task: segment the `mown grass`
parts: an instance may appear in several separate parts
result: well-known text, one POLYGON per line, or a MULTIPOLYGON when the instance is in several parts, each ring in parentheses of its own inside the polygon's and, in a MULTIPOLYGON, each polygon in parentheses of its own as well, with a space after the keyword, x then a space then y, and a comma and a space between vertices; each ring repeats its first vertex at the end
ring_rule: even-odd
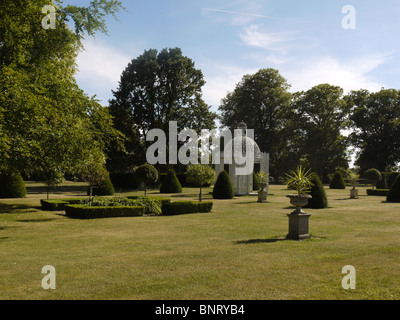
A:
MULTIPOLYGON (((283 186, 272 186, 268 204, 258 204, 255 197, 240 197, 233 200, 215 200, 212 213, 164 217, 151 217, 100 219, 85 221, 68 219, 60 212, 43 212, 40 207, 40 199, 45 198, 45 188, 35 183, 27 183, 29 195, 26 199, 0 200, 0 299, 165 299, 227 299, 231 300, 308 299, 400 299, 400 204, 384 203, 385 198, 366 195, 365 187, 360 189, 361 199, 349 200, 349 190, 327 190, 330 208, 322 210, 306 209, 311 214, 310 229, 314 238, 301 242, 283 240, 288 230, 288 219, 286 215, 292 211, 286 195, 292 193, 283 186), (53 265, 56 269, 57 289, 48 291, 41 288, 42 266, 53 265), (341 272, 344 265, 353 265, 357 272, 357 289, 345 291, 341 285, 344 276, 341 272)), ((68 182, 51 197, 56 198, 85 196, 85 185, 68 182)), ((185 189, 182 195, 168 195, 174 200, 197 200, 199 189, 185 189)), ((116 195, 138 195, 144 192, 131 191, 116 195)), ((150 195, 166 197, 155 191, 150 191, 150 195)), ((208 189, 205 193, 205 200, 211 199, 208 189)))

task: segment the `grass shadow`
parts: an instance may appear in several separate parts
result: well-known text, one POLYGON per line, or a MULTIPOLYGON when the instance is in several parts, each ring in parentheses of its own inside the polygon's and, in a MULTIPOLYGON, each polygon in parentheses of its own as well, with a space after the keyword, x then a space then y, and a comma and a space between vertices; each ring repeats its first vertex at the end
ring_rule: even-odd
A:
POLYGON ((48 222, 56 220, 57 219, 29 219, 25 220, 17 220, 17 222, 28 223, 37 223, 48 222))
POLYGON ((24 205, 18 204, 10 204, 0 203, 0 214, 5 214, 22 213, 28 213, 37 212, 37 210, 41 210, 41 207, 24 205), (31 210, 29 211, 24 211, 26 210, 31 210))
POLYGON ((235 242, 235 244, 252 244, 269 243, 274 243, 282 241, 287 241, 289 240, 285 238, 287 237, 277 237, 279 238, 261 239, 253 239, 238 241, 235 242))

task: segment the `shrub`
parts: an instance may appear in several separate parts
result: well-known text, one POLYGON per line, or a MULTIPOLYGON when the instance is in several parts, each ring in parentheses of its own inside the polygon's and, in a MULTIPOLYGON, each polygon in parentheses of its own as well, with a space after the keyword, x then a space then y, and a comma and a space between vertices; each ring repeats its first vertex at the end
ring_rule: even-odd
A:
POLYGON ((400 202, 400 176, 398 176, 395 181, 390 190, 387 196, 387 202, 400 202))
POLYGON ((368 170, 364 173, 364 177, 367 178, 376 188, 377 183, 381 180, 382 180, 382 176, 380 172, 380 171, 376 170, 378 169, 373 168, 368 170))
POLYGON ((143 199, 151 199, 156 200, 161 202, 161 204, 168 203, 172 202, 171 201, 170 199, 166 198, 155 197, 143 196, 129 196, 126 198, 134 200, 143 199))
POLYGON ((341 173, 340 172, 336 172, 332 179, 331 183, 330 184, 330 189, 346 189, 346 184, 341 173))
POLYGON ((18 173, 8 173, 0 175, 0 198, 22 198, 26 197, 27 191, 22 176, 18 173))
POLYGON ((315 172, 311 176, 311 181, 313 185, 311 188, 309 193, 312 197, 313 198, 309 199, 308 204, 305 208, 319 209, 323 209, 328 207, 328 202, 325 190, 321 181, 319 177, 315 172))
POLYGON ((165 178, 164 178, 160 189, 160 193, 182 193, 182 188, 181 184, 176 175, 174 170, 170 169, 167 174, 165 178))
POLYGON ((67 217, 78 219, 99 219, 104 218, 127 217, 134 217, 143 216, 146 208, 139 206, 133 206, 129 207, 125 206, 119 207, 111 207, 113 206, 105 207, 96 207, 94 206, 90 207, 86 205, 67 205, 65 209, 67 217))
POLYGON ((188 182, 198 187, 200 187, 199 200, 201 203, 202 199, 202 189, 205 185, 214 183, 216 178, 216 174, 213 168, 207 165, 195 164, 197 165, 191 165, 188 169, 186 173, 186 178, 188 182))
POLYGON ((229 175, 226 171, 222 171, 219 175, 215 184, 213 192, 213 198, 216 199, 233 199, 234 197, 234 192, 229 175))
POLYGON ((367 195, 372 196, 387 196, 389 192, 389 189, 368 189, 367 191, 367 195))
MULTIPOLYGON (((110 196, 114 195, 115 192, 114 187, 111 181, 110 177, 107 177, 100 185, 93 188, 93 196, 110 196)), ((89 189, 88 191, 88 196, 89 194, 89 189)))
POLYGON ((184 214, 199 213, 207 213, 211 211, 213 206, 213 202, 192 202, 180 201, 182 202, 167 203, 163 204, 162 207, 162 214, 167 216, 184 214))

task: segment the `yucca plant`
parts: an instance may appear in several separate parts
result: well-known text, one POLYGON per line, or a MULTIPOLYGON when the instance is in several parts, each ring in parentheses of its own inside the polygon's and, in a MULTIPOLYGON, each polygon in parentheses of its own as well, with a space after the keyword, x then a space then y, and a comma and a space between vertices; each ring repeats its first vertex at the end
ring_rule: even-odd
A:
POLYGON ((286 179, 287 177, 286 183, 290 189, 296 190, 298 194, 299 197, 306 194, 310 190, 313 185, 312 181, 311 183, 312 177, 311 170, 306 171, 302 166, 298 166, 295 172, 293 169, 290 174, 286 174, 286 179))

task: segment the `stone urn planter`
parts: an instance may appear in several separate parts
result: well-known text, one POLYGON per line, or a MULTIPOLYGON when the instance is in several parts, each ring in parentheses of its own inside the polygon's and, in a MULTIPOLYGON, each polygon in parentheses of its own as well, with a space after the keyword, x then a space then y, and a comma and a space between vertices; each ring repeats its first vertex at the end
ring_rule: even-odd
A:
POLYGON ((290 198, 290 203, 296 207, 295 211, 287 215, 289 219, 289 232, 286 238, 292 240, 302 240, 310 238, 311 236, 309 233, 309 220, 312 214, 307 214, 301 209, 308 204, 308 200, 312 197, 309 195, 289 195, 286 197, 290 198))
POLYGON ((350 190, 350 198, 353 199, 358 199, 359 197, 359 193, 357 189, 354 188, 350 190))
POLYGON ((267 187, 267 184, 261 183, 260 186, 260 191, 258 193, 258 201, 259 203, 263 203, 267 202, 267 199, 268 191, 264 189, 267 187))

